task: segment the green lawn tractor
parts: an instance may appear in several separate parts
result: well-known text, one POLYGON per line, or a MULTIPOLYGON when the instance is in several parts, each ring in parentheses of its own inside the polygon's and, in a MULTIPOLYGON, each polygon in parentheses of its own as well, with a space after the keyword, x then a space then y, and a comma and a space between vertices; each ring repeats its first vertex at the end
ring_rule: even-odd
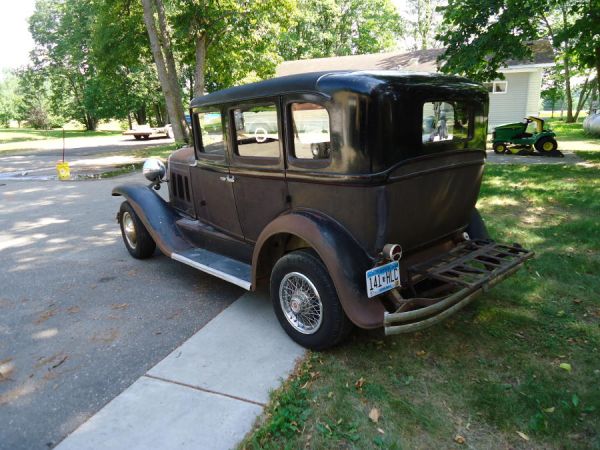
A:
POLYGON ((563 153, 557 149, 558 145, 555 138, 556 134, 550 129, 544 127, 544 120, 538 117, 532 116, 528 116, 521 122, 501 125, 495 128, 492 135, 494 152, 498 154, 508 153, 506 154, 530 155, 534 154, 534 147, 540 155, 555 157, 564 157, 563 153))

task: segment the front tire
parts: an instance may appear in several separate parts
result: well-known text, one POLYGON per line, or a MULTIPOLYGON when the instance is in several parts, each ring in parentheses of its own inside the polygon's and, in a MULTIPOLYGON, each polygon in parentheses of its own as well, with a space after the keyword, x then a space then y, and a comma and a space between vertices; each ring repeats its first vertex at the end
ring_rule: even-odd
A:
POLYGON ((502 143, 494 143, 493 146, 493 151, 497 154, 503 154, 507 151, 507 147, 506 144, 502 143))
POLYGON ((270 289, 273 306, 277 317, 282 327, 293 340, 305 348, 319 351, 336 345, 342 341, 352 329, 353 325, 347 317, 340 303, 333 283, 324 264, 314 251, 302 249, 287 254, 277 261, 271 275, 270 289))
POLYGON ((129 203, 126 201, 121 204, 119 215, 119 222, 124 243, 131 256, 137 259, 145 259, 151 257, 154 253, 156 245, 153 239, 129 203))

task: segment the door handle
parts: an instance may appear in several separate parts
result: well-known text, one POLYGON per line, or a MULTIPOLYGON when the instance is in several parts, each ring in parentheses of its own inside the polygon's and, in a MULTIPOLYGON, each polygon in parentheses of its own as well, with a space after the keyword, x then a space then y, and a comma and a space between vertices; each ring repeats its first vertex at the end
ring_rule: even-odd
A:
POLYGON ((220 180, 223 181, 231 183, 235 182, 235 177, 231 175, 226 175, 228 176, 224 176, 220 177, 220 180))

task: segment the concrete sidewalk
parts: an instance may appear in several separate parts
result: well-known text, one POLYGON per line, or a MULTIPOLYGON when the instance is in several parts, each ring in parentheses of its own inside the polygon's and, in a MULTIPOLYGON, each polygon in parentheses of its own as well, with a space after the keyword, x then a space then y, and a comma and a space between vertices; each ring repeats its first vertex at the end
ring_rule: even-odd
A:
POLYGON ((275 389, 291 372, 297 360, 305 351, 290 339, 281 328, 273 312, 270 300, 266 294, 247 293, 234 303, 102 409, 57 446, 58 450, 107 449, 124 449, 129 450, 154 448, 159 449, 226 449, 234 447, 250 431, 255 420, 261 413, 271 390, 275 389))

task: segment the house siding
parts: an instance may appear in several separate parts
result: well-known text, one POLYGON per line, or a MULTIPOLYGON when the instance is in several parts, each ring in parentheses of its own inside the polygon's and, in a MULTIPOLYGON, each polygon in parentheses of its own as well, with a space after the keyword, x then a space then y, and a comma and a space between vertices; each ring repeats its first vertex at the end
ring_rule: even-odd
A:
POLYGON ((541 97, 542 77, 542 69, 539 69, 534 72, 530 72, 529 82, 529 86, 527 108, 527 115, 531 115, 538 116, 540 113, 540 101, 541 97))
MULTIPOLYGON (((520 73, 505 73, 504 75, 507 82, 507 92, 502 94, 490 93, 489 98, 489 130, 500 124, 520 121, 527 116, 533 100, 530 102, 530 90, 536 82, 529 79, 536 73, 530 72, 522 72, 520 73)), ((537 97, 539 98, 539 87, 537 97)))

